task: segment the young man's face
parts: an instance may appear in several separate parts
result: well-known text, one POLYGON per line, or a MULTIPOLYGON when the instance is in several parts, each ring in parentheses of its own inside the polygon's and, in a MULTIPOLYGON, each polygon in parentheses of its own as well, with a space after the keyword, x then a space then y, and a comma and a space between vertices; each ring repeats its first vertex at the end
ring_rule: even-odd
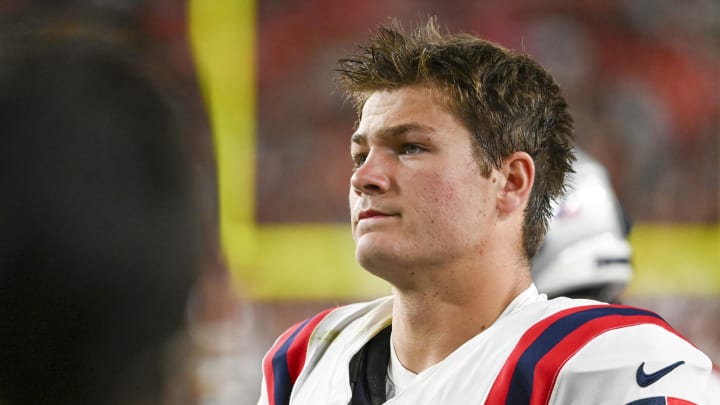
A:
POLYGON ((483 177, 475 158, 471 134, 442 103, 438 91, 425 86, 409 86, 391 90, 373 92, 365 103, 358 128, 351 141, 351 151, 355 167, 351 180, 349 196, 353 237, 356 243, 356 258, 361 265, 371 272, 395 284, 409 281, 421 267, 467 262, 472 263, 482 254, 485 243, 496 223, 496 171, 487 178, 483 177))

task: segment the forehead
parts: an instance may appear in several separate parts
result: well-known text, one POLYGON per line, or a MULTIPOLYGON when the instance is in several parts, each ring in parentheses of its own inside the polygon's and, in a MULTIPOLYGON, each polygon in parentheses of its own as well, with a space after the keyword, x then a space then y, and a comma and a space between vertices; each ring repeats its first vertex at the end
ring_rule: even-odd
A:
POLYGON ((391 89, 378 90, 370 93, 363 106, 361 115, 356 134, 367 136, 383 132, 386 128, 404 126, 427 128, 438 130, 451 127, 462 127, 461 123, 445 104, 443 92, 433 87, 422 85, 414 85, 391 89))

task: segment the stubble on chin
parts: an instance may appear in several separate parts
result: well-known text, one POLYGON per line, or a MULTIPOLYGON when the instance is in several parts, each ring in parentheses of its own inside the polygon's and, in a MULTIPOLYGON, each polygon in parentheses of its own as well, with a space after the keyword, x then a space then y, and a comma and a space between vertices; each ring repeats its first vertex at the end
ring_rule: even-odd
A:
POLYGON ((355 258, 359 265, 368 272, 394 285, 401 281, 405 277, 402 273, 410 267, 403 263, 402 256, 399 247, 386 241, 373 240, 375 241, 362 240, 362 237, 356 243, 356 247, 355 258))

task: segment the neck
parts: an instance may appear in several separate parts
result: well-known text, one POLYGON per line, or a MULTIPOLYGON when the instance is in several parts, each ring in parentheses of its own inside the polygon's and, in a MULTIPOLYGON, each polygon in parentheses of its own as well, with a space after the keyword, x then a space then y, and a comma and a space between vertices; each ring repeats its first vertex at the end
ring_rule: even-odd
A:
POLYGON ((484 271, 476 269, 457 270, 449 272, 443 268, 444 277, 431 283, 426 283, 424 288, 394 288, 393 321, 392 339, 399 361, 409 370, 418 373, 441 361, 463 344, 491 325, 517 296, 531 285, 529 269, 512 266, 484 271), (459 277, 447 277, 454 273, 459 277))

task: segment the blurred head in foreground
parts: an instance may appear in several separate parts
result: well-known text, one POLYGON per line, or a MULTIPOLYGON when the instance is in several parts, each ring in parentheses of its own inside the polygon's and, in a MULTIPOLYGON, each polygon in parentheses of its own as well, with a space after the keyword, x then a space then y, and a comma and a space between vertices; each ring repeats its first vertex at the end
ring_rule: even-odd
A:
POLYGON ((627 240, 629 226, 612 189, 606 169, 598 162, 579 149, 567 193, 557 205, 545 239, 532 263, 532 277, 540 292, 547 293, 550 297, 565 296, 576 298, 588 298, 611 302, 616 301, 631 279, 633 270, 631 263, 632 250, 627 240))
POLYGON ((176 115, 161 91, 132 64, 129 57, 111 44, 87 39, 26 38, 21 42, 3 39, 3 52, 0 56, 0 184, 3 196, 0 206, 0 393, 0 404, 87 404, 158 403, 161 395, 168 343, 184 328, 187 297, 197 278, 200 260, 199 221, 190 168, 176 115))

